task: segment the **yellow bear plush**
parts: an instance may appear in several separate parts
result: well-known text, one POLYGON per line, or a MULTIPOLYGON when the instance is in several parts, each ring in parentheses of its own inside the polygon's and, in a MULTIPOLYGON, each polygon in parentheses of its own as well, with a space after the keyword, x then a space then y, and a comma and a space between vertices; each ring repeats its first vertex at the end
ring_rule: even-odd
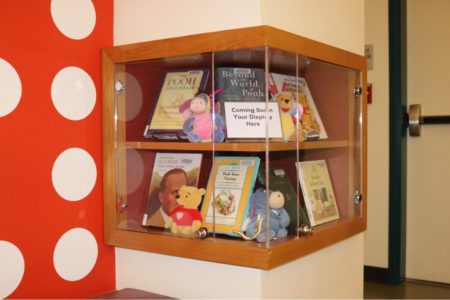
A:
MULTIPOLYGON (((300 105, 296 101, 294 94, 287 92, 281 92, 273 96, 278 104, 280 111, 280 115, 283 137, 285 141, 295 140, 296 131, 296 127, 298 122, 297 118, 300 118, 303 112, 300 105)), ((303 140, 300 135, 300 140, 303 140)))
POLYGON ((177 196, 176 196, 179 206, 174 209, 171 213, 165 224, 165 228, 170 228, 172 233, 179 233, 188 235, 192 234, 201 227, 202 222, 202 218, 197 208, 200 203, 201 203, 202 197, 206 192, 205 189, 191 186, 182 186, 178 192, 177 196))

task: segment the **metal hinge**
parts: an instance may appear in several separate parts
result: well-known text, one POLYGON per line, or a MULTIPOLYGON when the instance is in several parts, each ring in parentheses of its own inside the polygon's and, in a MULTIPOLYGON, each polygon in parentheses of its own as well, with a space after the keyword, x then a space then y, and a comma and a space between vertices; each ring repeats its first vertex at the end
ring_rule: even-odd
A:
POLYGON ((115 88, 116 94, 118 94, 119 95, 124 89, 125 91, 125 84, 119 80, 117 80, 115 84, 115 88))
POLYGON ((353 89, 353 94, 356 96, 361 96, 362 94, 362 87, 360 86, 355 86, 353 89))
POLYGON ((353 201, 355 205, 358 205, 362 200, 362 195, 360 191, 358 190, 356 190, 353 195, 353 201))
POLYGON ((122 213, 127 207, 127 203, 126 203, 122 198, 118 199, 116 204, 117 206, 117 211, 118 209, 119 213, 122 213))

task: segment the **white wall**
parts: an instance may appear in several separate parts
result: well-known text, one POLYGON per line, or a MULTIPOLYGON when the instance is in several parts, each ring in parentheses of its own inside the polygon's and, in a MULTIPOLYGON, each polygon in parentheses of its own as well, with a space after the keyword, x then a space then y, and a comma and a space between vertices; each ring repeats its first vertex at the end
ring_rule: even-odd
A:
MULTIPOLYGON (((182 298, 260 298, 273 297, 318 298, 362 298, 363 290, 363 269, 364 235, 360 234, 344 241, 289 264, 270 271, 266 271, 179 258, 116 248, 117 288, 133 287, 182 298)), ((364 35, 364 2, 359 0, 297 0, 192 0, 188 1, 176 0, 163 1, 151 0, 115 0, 115 18, 114 39, 116 45, 188 34, 267 24, 352 51, 363 55, 364 35)))
POLYGON ((202 298, 262 298, 260 287, 261 277, 261 272, 255 269, 201 261, 168 256, 131 250, 116 248, 116 265, 117 289, 126 288, 135 288, 149 291, 178 298, 189 298, 193 299, 202 298))
POLYGON ((383 268, 388 268, 388 221, 389 189, 389 63, 388 32, 388 0, 365 0, 365 43, 373 45, 374 52, 373 63, 373 69, 368 71, 368 82, 373 84, 373 102, 368 107, 368 225, 365 238, 365 265, 383 268))
POLYGON ((117 45, 164 38, 228 29, 261 25, 261 9, 259 0, 230 0, 226 1, 220 0, 191 0, 187 1, 179 0, 115 0, 114 9, 115 13, 114 22, 114 44, 117 45))
POLYGON ((343 299, 362 299, 363 295, 363 263, 364 259, 363 246, 364 235, 360 234, 337 244, 273 270, 262 272, 262 295, 266 298, 277 298, 332 299, 336 298, 343 299))
POLYGON ((362 55, 364 54, 364 1, 358 0, 293 0, 284 0, 280 1, 272 0, 261 0, 262 14, 262 23, 276 27, 322 42, 362 55))

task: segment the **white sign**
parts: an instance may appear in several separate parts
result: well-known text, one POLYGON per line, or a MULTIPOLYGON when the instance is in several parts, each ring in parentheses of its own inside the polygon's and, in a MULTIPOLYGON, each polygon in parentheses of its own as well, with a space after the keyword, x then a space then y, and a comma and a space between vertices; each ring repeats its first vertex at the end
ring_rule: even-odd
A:
POLYGON ((278 104, 277 102, 268 102, 266 106, 265 102, 224 102, 225 117, 226 121, 227 133, 228 138, 266 138, 266 129, 268 137, 273 138, 282 138, 282 132, 278 104), (266 125, 266 119, 268 119, 267 126, 266 125))

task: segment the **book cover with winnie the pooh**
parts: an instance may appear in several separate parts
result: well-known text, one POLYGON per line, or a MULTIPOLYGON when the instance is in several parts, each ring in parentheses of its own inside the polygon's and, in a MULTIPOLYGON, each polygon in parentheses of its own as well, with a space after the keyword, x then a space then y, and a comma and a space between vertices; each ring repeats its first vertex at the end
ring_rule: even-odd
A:
POLYGON ((260 163, 260 157, 224 156, 220 157, 215 157, 213 166, 207 186, 205 195, 201 209, 201 213, 203 220, 203 226, 210 231, 214 230, 218 233, 237 236, 234 232, 242 229, 243 223, 248 213, 251 194, 252 194, 260 163))

